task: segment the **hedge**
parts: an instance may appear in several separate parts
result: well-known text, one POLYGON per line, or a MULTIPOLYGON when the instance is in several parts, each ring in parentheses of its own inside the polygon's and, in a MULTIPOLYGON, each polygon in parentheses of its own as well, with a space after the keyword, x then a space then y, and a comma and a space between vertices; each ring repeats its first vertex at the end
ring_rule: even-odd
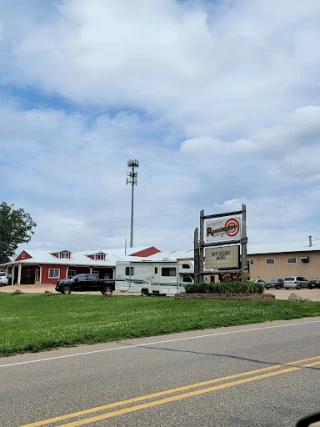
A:
POLYGON ((263 293, 264 287, 261 283, 254 283, 249 281, 243 282, 245 281, 234 281, 230 282, 225 282, 213 283, 203 282, 199 284, 194 284, 186 285, 185 288, 187 293, 220 293, 227 294, 238 293, 242 294, 263 293))

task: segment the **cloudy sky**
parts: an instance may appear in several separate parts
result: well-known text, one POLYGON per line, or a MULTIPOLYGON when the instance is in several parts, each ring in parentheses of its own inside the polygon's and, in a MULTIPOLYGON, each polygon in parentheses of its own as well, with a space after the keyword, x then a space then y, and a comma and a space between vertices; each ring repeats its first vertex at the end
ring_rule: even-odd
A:
POLYGON ((58 249, 83 250, 124 247, 125 238, 130 238, 130 186, 126 186, 127 162, 128 158, 139 158, 140 164, 136 192, 134 246, 155 245, 161 250, 190 249, 193 245, 193 232, 199 221, 199 210, 204 209, 207 214, 239 209, 244 202, 248 212, 248 235, 250 244, 307 241, 309 233, 320 239, 320 57, 318 44, 320 39, 320 0, 168 0, 0 0, 0 164, 1 200, 25 209, 37 223, 36 233, 28 246, 34 249, 58 249))

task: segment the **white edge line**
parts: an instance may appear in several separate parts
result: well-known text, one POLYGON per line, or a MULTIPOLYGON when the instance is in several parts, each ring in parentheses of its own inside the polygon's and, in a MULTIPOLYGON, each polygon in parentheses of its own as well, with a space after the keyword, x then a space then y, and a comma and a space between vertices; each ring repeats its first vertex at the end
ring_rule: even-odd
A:
MULTIPOLYGON (((246 332, 267 330, 276 328, 297 326, 316 323, 320 323, 320 320, 313 321, 303 322, 297 323, 268 326, 260 328, 258 327, 245 329, 234 331, 206 334, 193 337, 188 337, 165 340, 154 342, 117 347, 91 351, 80 353, 76 353, 68 355, 56 356, 48 358, 38 359, 27 361, 8 364, 0 365, 0 368, 2 368, 23 365, 54 360, 94 354, 99 353, 115 351, 149 346, 167 343, 191 340, 210 337, 241 333, 246 332)), ((187 332, 192 332, 190 331, 184 331, 187 332)))

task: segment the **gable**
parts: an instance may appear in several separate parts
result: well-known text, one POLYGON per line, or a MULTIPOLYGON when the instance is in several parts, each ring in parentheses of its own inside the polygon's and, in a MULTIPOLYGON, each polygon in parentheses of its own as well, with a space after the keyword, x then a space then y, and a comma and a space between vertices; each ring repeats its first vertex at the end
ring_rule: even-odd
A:
POLYGON ((98 252, 97 252, 93 254, 85 255, 88 257, 93 260, 101 261, 105 261, 107 257, 105 253, 100 251, 98 252))
POLYGON ((15 260, 16 261, 20 261, 26 259, 30 259, 32 258, 30 254, 28 254, 24 249, 20 254, 15 260))

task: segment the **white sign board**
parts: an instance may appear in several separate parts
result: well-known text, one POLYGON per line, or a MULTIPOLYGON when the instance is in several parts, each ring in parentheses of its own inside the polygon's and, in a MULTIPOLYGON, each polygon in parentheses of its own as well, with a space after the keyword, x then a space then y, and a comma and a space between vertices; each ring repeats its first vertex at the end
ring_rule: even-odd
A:
POLYGON ((217 269, 240 268, 240 245, 236 245, 232 246, 223 246, 211 248, 205 248, 205 269, 217 269))
POLYGON ((234 217, 230 217, 226 219, 213 220, 207 221, 206 226, 206 242, 221 242, 231 240, 240 240, 241 236, 241 219, 239 215, 234 217))

